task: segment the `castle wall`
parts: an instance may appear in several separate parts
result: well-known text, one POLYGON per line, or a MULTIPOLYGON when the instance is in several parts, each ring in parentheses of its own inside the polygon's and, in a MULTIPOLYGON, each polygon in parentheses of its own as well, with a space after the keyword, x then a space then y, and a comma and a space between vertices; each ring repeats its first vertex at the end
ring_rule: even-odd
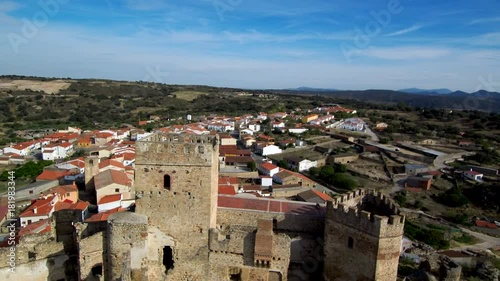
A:
POLYGON ((133 213, 127 212, 119 212, 111 215, 108 219, 107 259, 108 265, 104 268, 105 272, 106 280, 148 280, 140 270, 140 263, 146 256, 146 241, 148 233, 147 217, 133 213))
POLYGON ((80 251, 79 253, 80 275, 81 280, 91 280, 95 277, 92 276, 92 268, 100 265, 104 267, 103 257, 105 242, 104 232, 99 232, 91 236, 79 240, 79 247, 80 251))
POLYGON ((324 229, 324 223, 325 219, 322 217, 316 217, 283 213, 278 213, 251 211, 239 210, 235 209, 219 208, 217 214, 217 224, 219 228, 222 228, 233 225, 242 225, 256 227, 258 220, 262 220, 275 219, 274 231, 285 231, 301 233, 323 233, 324 229))
POLYGON ((326 280, 360 280, 395 281, 397 276, 397 269, 404 224, 404 216, 399 215, 399 211, 394 203, 380 193, 374 193, 370 191, 345 195, 347 198, 338 199, 327 204, 327 215, 325 229, 325 255, 324 276, 326 280), (353 204, 349 199, 354 199, 359 203, 353 204), (367 207, 371 212, 361 209, 367 207))
POLYGON ((36 234, 23 237, 16 246, 16 266, 15 273, 10 272, 9 261, 10 248, 0 248, 0 280, 28 280, 32 281, 45 280, 56 280, 65 279, 65 263, 69 258, 64 252, 64 248, 63 243, 55 241, 55 237, 50 233, 46 234, 36 234))
POLYGON ((288 266, 290 259, 290 250, 291 240, 289 236, 285 234, 277 234, 273 235, 273 256, 269 266, 260 266, 254 264, 254 253, 256 232, 254 227, 243 226, 245 227, 230 227, 223 231, 211 230, 210 247, 210 280, 224 281, 229 280, 231 271, 241 271, 241 281, 252 281, 256 280, 269 281, 270 272, 278 272, 286 281, 288 266))

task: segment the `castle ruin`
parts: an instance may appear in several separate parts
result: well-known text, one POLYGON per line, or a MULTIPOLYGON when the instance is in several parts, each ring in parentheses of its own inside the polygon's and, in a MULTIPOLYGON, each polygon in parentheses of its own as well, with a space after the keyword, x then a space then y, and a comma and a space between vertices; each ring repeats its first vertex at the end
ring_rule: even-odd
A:
POLYGON ((113 213, 99 230, 86 231, 86 226, 77 226, 78 256, 78 275, 80 280, 100 280, 96 275, 102 275, 101 280, 112 280, 225 281, 234 280, 249 281, 360 280, 395 281, 403 233, 404 217, 393 202, 383 194, 369 190, 359 190, 345 194, 324 205, 282 200, 218 195, 218 171, 219 137, 214 135, 201 136, 193 135, 155 134, 136 143, 135 186, 136 207, 134 212, 113 213))

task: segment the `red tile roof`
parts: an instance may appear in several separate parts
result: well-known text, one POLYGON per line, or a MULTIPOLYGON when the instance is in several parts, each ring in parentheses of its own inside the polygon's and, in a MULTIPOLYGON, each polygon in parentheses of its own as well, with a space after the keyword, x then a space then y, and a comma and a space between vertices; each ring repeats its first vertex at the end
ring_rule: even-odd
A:
POLYGON ((234 187, 229 185, 219 185, 218 188, 218 192, 219 194, 232 195, 236 195, 236 193, 234 187))
POLYGON ((238 178, 236 177, 220 177, 218 180, 218 184, 221 185, 235 185, 239 184, 238 178))
POLYGON ((484 227, 493 229, 497 229, 499 227, 494 223, 490 223, 486 221, 478 220, 475 221, 476 226, 480 227, 484 227))
POLYGON ((125 168, 122 162, 115 160, 108 159, 104 159, 100 161, 99 165, 99 169, 102 169, 109 166, 113 166, 118 168, 125 169, 125 168))
POLYGON ((93 136, 96 138, 106 138, 113 137, 114 135, 114 134, 107 132, 100 132, 98 133, 97 133, 93 136))
POLYGON ((312 192, 322 199, 326 201, 330 201, 333 199, 330 196, 317 190, 313 189, 312 188, 312 192))
POLYGON ((4 218, 6 218, 8 216, 9 212, 8 206, 0 206, 0 221, 4 218))
POLYGON ((78 192, 78 189, 76 185, 62 185, 64 186, 59 186, 52 188, 49 190, 43 193, 44 195, 48 195, 56 193, 62 195, 64 195, 69 192, 78 192))
POLYGON ((122 195, 120 194, 115 194, 113 195, 107 195, 101 198, 99 202, 98 201, 98 205, 103 204, 109 203, 112 202, 121 201, 122 197, 122 195))
POLYGON ((109 216, 110 215, 117 212, 122 212, 127 210, 124 208, 118 207, 107 211, 96 214, 84 221, 88 223, 94 222, 98 222, 107 221, 107 219, 109 216))
POLYGON ((84 159, 83 157, 79 158, 78 158, 67 162, 67 163, 78 167, 82 169, 83 168, 85 168, 85 164, 84 159))
POLYGON ((78 210, 83 211, 88 208, 89 204, 90 205, 88 202, 84 201, 79 201, 75 203, 70 203, 65 200, 64 202, 60 202, 56 203, 55 207, 55 211, 66 210, 78 210))
POLYGON ((45 199, 36 200, 32 205, 31 205, 23 212, 18 216, 20 217, 24 217, 41 216, 45 216, 49 215, 54 208, 54 206, 50 203, 52 202, 54 197, 52 196, 45 199), (36 214, 35 212, 36 209, 36 214))
POLYGON ((26 236, 24 235, 39 234, 49 232, 51 229, 51 227, 49 219, 44 219, 30 224, 25 227, 21 228, 18 234, 19 237, 26 236))
POLYGON ((279 167, 273 164, 269 163, 265 162, 267 163, 264 163, 260 164, 260 167, 269 171, 271 171, 277 168, 279 168, 279 167))
POLYGON ((98 189, 109 185, 114 183, 127 186, 131 186, 132 185, 132 181, 128 178, 126 173, 124 172, 110 169, 100 173, 94 177, 95 188, 98 189))
POLYGON ((67 175, 71 175, 71 171, 60 171, 48 170, 44 170, 40 175, 36 177, 36 180, 58 180, 62 178, 67 175))

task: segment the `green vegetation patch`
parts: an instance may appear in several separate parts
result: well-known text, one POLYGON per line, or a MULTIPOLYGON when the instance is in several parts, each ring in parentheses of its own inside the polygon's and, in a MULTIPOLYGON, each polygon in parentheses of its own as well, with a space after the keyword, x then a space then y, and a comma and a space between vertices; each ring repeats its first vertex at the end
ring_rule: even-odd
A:
MULTIPOLYGON (((30 161, 15 169, 15 179, 33 180, 40 174, 42 173, 44 167, 46 167, 52 165, 53 163, 52 161, 48 161, 42 160, 44 161, 40 161, 36 162, 30 161)), ((0 175, 0 181, 7 181, 9 178, 9 171, 3 171, 0 175)))
POLYGON ((204 92, 194 91, 178 91, 172 93, 176 98, 188 101, 192 101, 202 95, 208 94, 204 92))
POLYGON ((434 248, 439 250, 441 249, 445 249, 449 247, 450 243, 445 237, 445 231, 433 228, 428 227, 411 221, 406 219, 404 230, 405 236, 412 240, 420 241, 434 248))

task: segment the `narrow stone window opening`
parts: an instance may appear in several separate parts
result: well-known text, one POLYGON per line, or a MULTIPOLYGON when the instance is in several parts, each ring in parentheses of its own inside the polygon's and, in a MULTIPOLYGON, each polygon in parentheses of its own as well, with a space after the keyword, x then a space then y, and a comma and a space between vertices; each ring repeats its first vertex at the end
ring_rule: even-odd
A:
POLYGON ((36 260, 36 253, 34 252, 30 252, 32 251, 28 252, 28 257, 29 261, 33 261, 36 260))
POLYGON ((233 281, 239 281, 243 280, 241 278, 241 272, 238 273, 230 274, 230 279, 228 280, 233 281))
POLYGON ((348 240, 348 247, 349 249, 353 249, 354 243, 354 241, 352 237, 349 237, 348 240))
POLYGON ((174 268, 173 252, 171 247, 167 246, 166 245, 163 249, 163 264, 165 267, 165 273, 169 272, 167 271, 174 268))
POLYGON ((102 276, 102 266, 103 265, 99 264, 97 265, 93 267, 92 267, 91 271, 93 276, 102 276))
POLYGON ((171 190, 171 177, 168 175, 164 175, 164 189, 171 190))

